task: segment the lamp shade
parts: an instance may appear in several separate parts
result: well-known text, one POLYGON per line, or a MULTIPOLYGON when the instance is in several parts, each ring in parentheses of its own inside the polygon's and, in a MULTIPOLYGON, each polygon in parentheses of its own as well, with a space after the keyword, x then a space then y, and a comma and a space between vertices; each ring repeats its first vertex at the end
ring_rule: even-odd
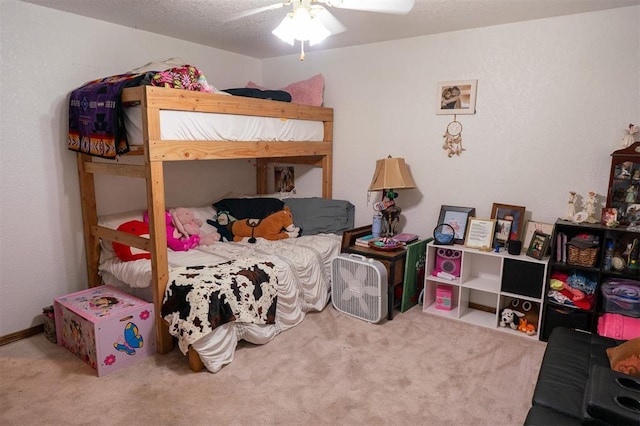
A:
POLYGON ((389 157, 385 159, 376 160, 376 167, 373 178, 369 187, 369 191, 389 189, 416 188, 416 185, 403 158, 395 158, 389 157))

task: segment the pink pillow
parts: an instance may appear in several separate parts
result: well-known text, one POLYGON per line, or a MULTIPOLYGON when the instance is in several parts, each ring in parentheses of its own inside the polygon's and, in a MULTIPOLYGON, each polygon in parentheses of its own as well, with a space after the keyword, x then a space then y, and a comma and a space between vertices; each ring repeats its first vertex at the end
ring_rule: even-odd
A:
MULTIPOLYGON (((287 86, 280 89, 278 89, 289 93, 292 98, 292 103, 314 106, 322 106, 323 100, 324 79, 322 74, 318 74, 308 79, 292 83, 287 86)), ((267 90, 267 89, 250 81, 246 86, 248 88, 254 88, 262 90, 267 90)))

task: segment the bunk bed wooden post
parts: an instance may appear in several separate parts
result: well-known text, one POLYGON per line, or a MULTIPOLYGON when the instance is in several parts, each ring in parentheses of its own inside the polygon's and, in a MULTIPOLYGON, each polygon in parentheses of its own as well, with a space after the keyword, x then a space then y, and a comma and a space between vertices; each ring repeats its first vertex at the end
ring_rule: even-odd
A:
POLYGON ((256 194, 264 194, 268 193, 267 183, 268 181, 268 177, 267 173, 268 169, 268 159, 262 158, 256 158, 256 194))
POLYGON ((164 293, 168 280, 168 263, 164 192, 164 178, 162 162, 151 162, 148 167, 147 186, 147 204, 148 208, 151 246, 151 256, 153 300, 155 311, 157 352, 164 354, 170 352, 173 348, 173 338, 169 333, 167 324, 162 318, 161 311, 164 293))
POLYGON ((100 252, 99 249, 99 239, 95 234, 95 228, 97 225, 97 213, 96 194, 93 174, 88 171, 85 163, 90 163, 94 160, 91 156, 84 154, 77 154, 77 163, 82 210, 85 251, 85 258, 86 262, 89 287, 95 287, 101 285, 101 280, 99 274, 98 268, 100 252))
POLYGON ((155 310, 156 332, 156 344, 157 352, 164 354, 170 352, 173 348, 173 337, 169 334, 168 327, 161 314, 162 305, 164 294, 168 281, 168 265, 167 242, 165 213, 166 209, 164 185, 164 169, 162 160, 152 160, 152 154, 153 147, 149 140, 159 140, 161 136, 160 127, 160 108, 150 106, 148 100, 148 92, 144 91, 141 99, 142 115, 142 126, 144 138, 146 174, 147 209, 149 217, 152 278, 152 291, 155 310))
POLYGON ((322 193, 324 198, 331 199, 332 197, 332 154, 323 156, 321 161, 322 167, 322 193))

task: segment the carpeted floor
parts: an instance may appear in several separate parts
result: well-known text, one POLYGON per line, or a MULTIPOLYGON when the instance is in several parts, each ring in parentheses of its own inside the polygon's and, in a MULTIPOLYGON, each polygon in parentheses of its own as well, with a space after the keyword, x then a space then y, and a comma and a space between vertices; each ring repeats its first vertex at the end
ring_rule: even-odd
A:
POLYGON ((528 410, 545 344, 536 340, 422 313, 419 305, 382 324, 374 325, 342 315, 329 306, 322 313, 309 314, 302 324, 280 335, 264 347, 241 343, 233 362, 216 374, 191 372, 184 357, 177 349, 167 355, 158 355, 99 379, 93 370, 68 352, 39 335, 0 347, 0 425, 130 425, 244 425, 248 424, 289 425, 522 425, 528 410))

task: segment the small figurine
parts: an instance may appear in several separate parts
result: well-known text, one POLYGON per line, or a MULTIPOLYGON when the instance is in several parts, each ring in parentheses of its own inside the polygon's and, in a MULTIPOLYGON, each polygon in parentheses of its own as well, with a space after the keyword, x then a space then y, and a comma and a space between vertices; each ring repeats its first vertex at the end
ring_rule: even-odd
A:
POLYGON ((627 189, 626 193, 625 202, 629 203, 633 203, 636 201, 637 195, 637 188, 633 185, 632 185, 627 189))
POLYGON ((635 137, 639 132, 640 134, 640 129, 639 127, 632 124, 629 124, 628 128, 624 131, 625 135, 623 137, 621 141, 621 149, 626 148, 632 145, 635 141, 635 137))
POLYGON ((570 191, 569 196, 566 215, 563 219, 566 220, 573 220, 574 217, 576 212, 575 211, 575 204, 577 196, 575 191, 570 191))
POLYGON ((586 223, 595 223, 599 222, 594 217, 596 209, 597 199, 597 193, 593 191, 589 191, 589 196, 584 202, 584 206, 586 214, 587 212, 587 216, 586 223))

